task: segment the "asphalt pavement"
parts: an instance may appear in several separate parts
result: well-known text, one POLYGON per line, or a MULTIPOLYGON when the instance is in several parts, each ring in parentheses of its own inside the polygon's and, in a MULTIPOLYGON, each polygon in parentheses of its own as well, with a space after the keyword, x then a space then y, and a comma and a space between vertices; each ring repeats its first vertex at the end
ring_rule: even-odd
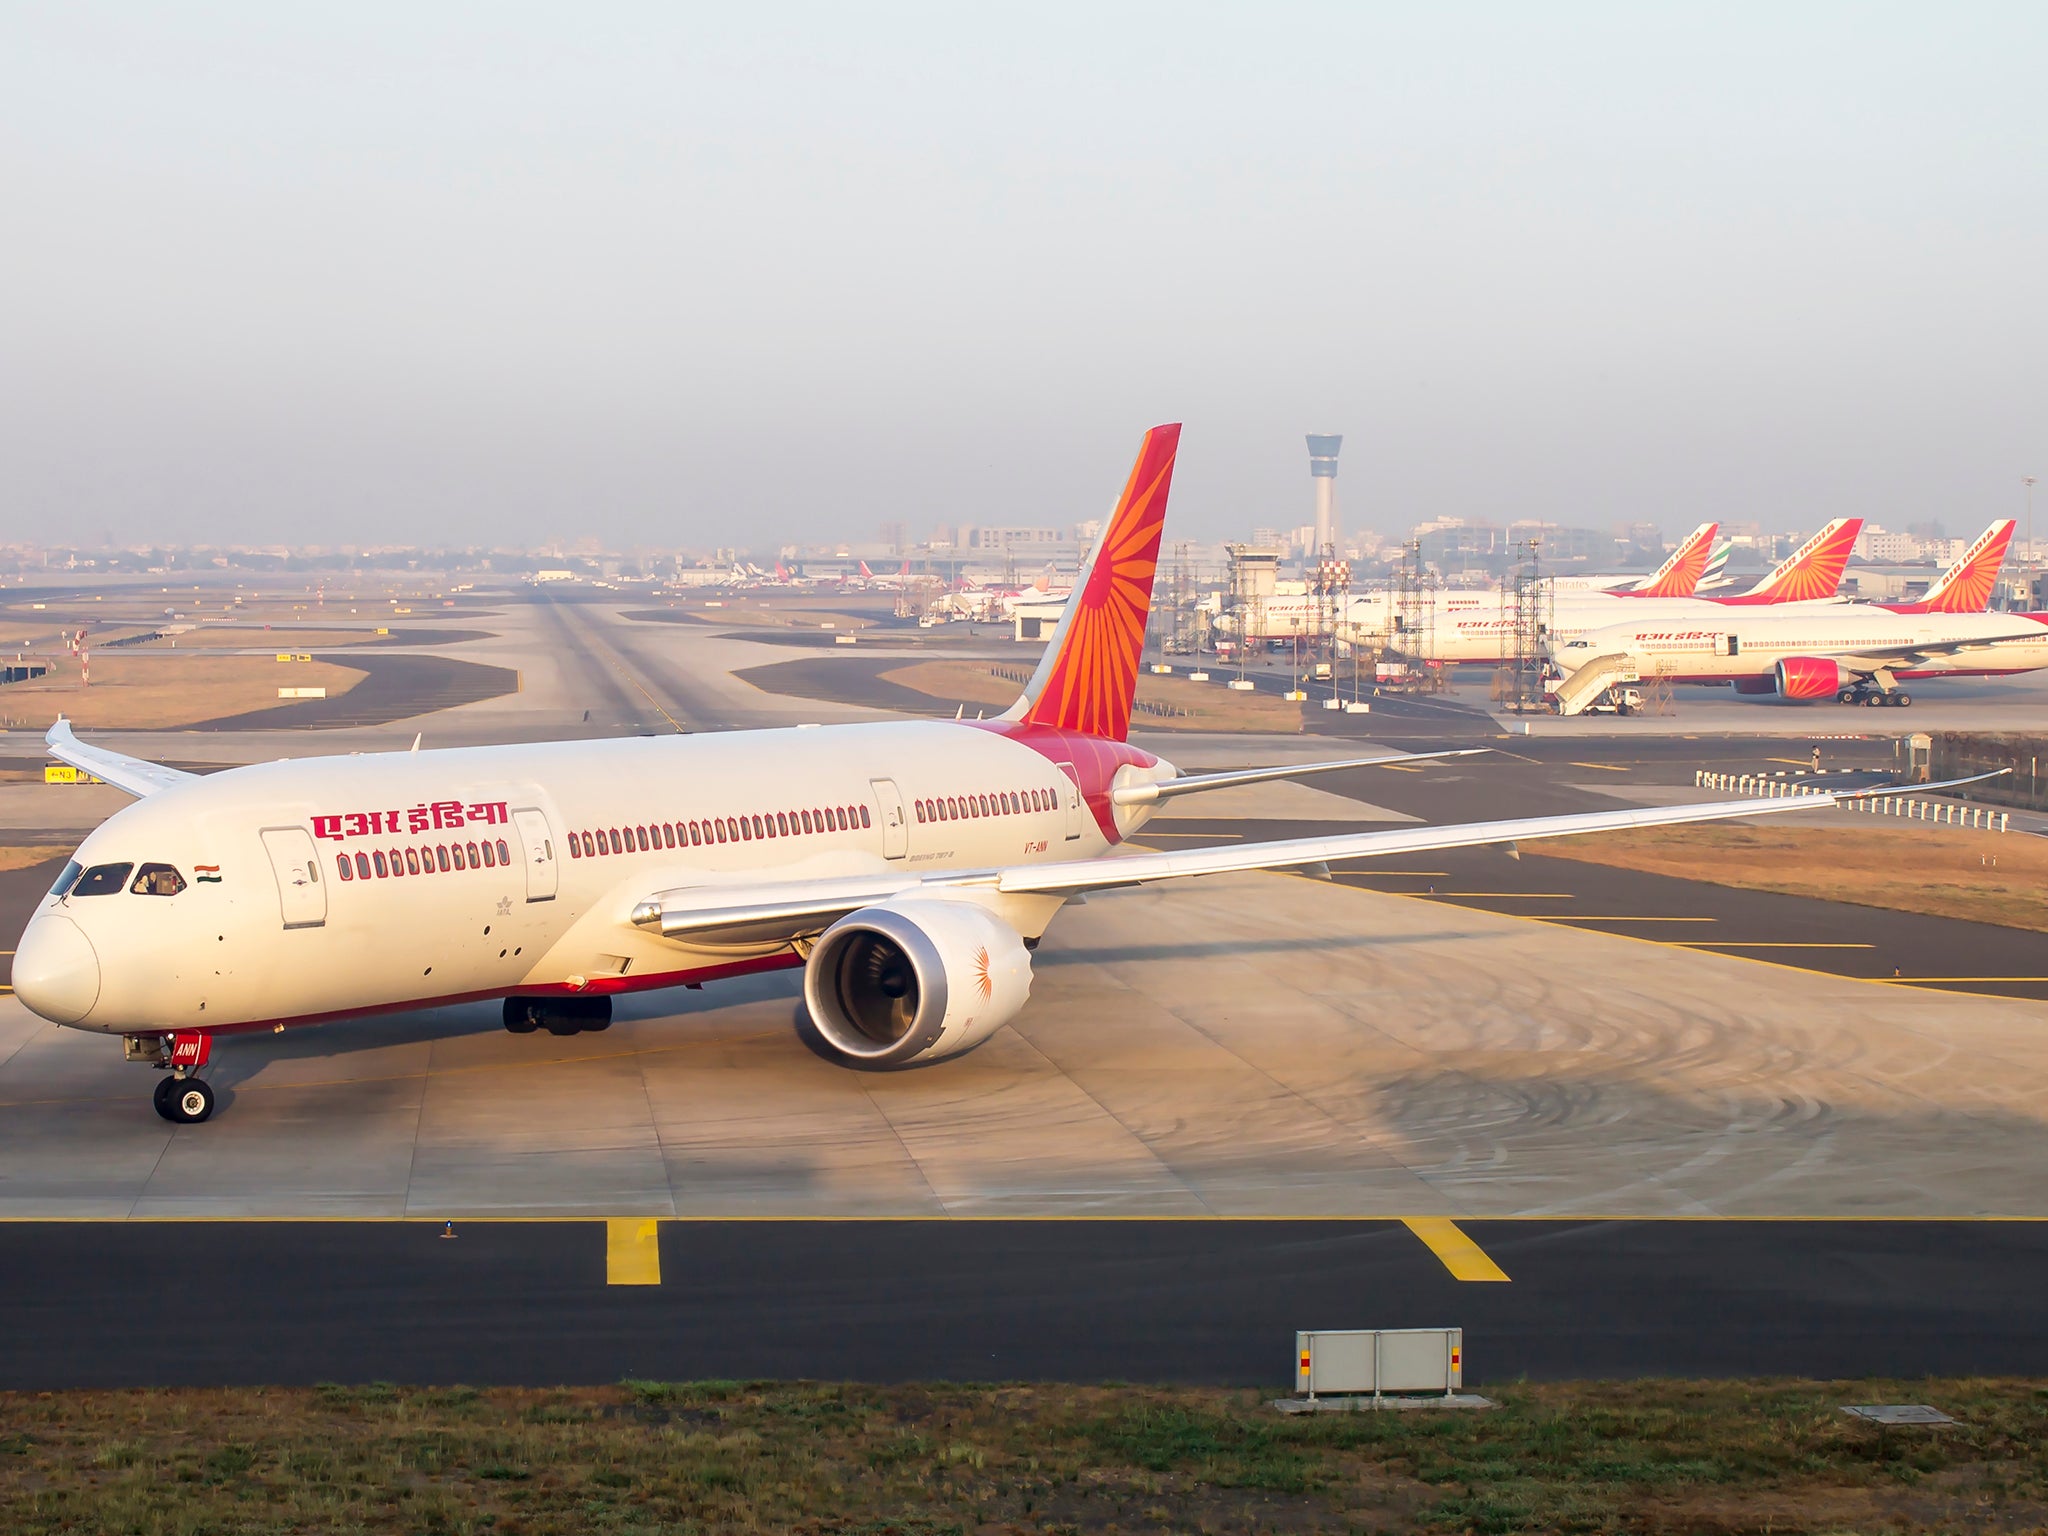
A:
POLYGON ((604 1222, 459 1224, 358 1222, 20 1223, 0 1225, 0 1309, 10 1320, 0 1385, 11 1390, 339 1382, 584 1384, 622 1379, 1059 1380, 1243 1384, 1287 1391, 1297 1328, 1462 1326, 1470 1387, 1513 1380, 1709 1376, 2027 1375, 2048 1372, 2048 1313, 2039 1304, 2048 1222, 1471 1221, 1464 1227, 1508 1279, 1461 1282, 1405 1224, 1393 1221, 663 1222, 653 1231, 659 1282, 616 1285, 604 1222))

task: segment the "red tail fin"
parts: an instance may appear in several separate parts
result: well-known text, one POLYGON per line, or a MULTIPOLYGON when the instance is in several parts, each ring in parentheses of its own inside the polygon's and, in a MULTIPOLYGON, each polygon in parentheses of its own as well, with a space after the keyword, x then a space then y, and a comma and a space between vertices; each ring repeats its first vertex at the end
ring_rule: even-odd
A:
POLYGON ((1127 736, 1180 428, 1174 424, 1156 427, 1147 433, 1125 490, 1076 584, 1044 655, 1022 698, 1004 718, 1122 741, 1127 736))
POLYGON ((1864 524, 1860 517, 1832 521, 1747 593, 1720 601, 1737 605, 1808 601, 1836 596, 1849 557, 1864 524))
POLYGON ((1940 613, 1986 613, 2016 525, 2014 520, 2003 520, 1992 525, 1938 579, 1919 603, 1911 605, 1916 611, 1940 613))
POLYGON ((1712 542, 1719 524, 1710 522, 1700 526, 1680 544, 1659 570, 1637 586, 1619 595, 1650 597, 1692 597, 1705 569, 1712 551, 1712 542))

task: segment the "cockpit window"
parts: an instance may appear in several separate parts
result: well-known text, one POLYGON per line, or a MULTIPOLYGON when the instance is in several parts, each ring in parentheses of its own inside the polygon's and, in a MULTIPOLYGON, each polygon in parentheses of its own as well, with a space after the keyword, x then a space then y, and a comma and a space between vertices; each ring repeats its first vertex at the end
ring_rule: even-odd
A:
POLYGON ((48 894, 52 897, 61 897, 67 894, 78 879, 84 867, 76 860, 67 861, 48 894))
POLYGON ((81 897, 117 893, 123 889, 134 866, 132 863, 116 863, 96 866, 86 871, 71 892, 73 896, 81 897))
POLYGON ((131 893, 155 896, 174 896, 185 890, 185 881, 177 869, 166 864, 144 863, 130 886, 131 893))

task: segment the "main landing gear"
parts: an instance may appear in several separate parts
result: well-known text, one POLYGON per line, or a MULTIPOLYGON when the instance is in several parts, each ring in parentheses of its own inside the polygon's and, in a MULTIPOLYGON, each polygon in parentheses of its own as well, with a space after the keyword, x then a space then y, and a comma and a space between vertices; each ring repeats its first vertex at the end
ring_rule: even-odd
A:
POLYGON ((1911 695, 1903 690, 1894 688, 1888 691, 1865 685, 1841 689, 1837 696, 1838 703, 1850 705, 1905 707, 1910 707, 1912 703, 1911 695))
POLYGON ((612 1000, 608 995, 567 997, 506 997, 503 1006, 503 1026, 510 1032, 524 1034, 543 1028, 555 1036, 568 1036, 586 1031, 597 1032, 609 1028, 612 1020, 612 1000))
POLYGON ((210 1060, 211 1036, 192 1032, 123 1037, 124 1059, 147 1062, 169 1074, 156 1085, 152 1101, 159 1116, 175 1124, 200 1124, 209 1119, 216 1105, 215 1090, 194 1074, 210 1060))

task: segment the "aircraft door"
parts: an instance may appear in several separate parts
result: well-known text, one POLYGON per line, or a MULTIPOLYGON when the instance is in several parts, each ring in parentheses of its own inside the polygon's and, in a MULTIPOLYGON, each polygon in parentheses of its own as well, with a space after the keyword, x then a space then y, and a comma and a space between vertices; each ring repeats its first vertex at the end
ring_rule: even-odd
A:
POLYGON ((326 914, 325 886, 321 879, 319 854, 310 834, 301 827, 265 828, 260 834, 272 866, 279 893, 283 928, 288 929, 323 927, 326 914))
POLYGON ((512 820, 523 845, 526 873, 526 898, 529 903, 553 900, 557 894, 558 876, 556 855, 551 832, 545 813, 535 808, 522 808, 512 811, 512 820))
POLYGON ((1065 800, 1066 820, 1065 838, 1073 841, 1081 837, 1083 830, 1083 808, 1076 769, 1072 763, 1056 763, 1065 780, 1063 792, 1065 800))
POLYGON ((891 860, 905 858, 908 850, 908 829, 902 797, 896 783, 887 779, 874 779, 871 783, 880 813, 883 833, 885 857, 891 860))

